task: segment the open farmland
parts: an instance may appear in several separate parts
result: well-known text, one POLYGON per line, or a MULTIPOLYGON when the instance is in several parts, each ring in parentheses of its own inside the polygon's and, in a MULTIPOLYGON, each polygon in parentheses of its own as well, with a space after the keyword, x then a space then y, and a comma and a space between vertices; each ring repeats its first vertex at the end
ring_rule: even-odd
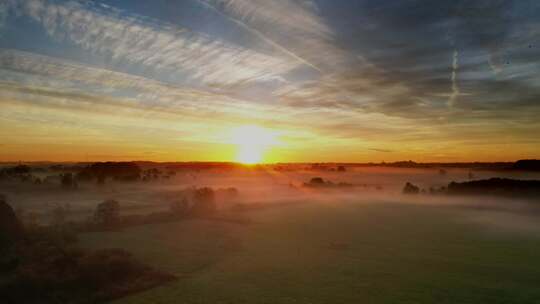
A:
POLYGON ((197 220, 141 227, 112 233, 96 233, 84 235, 83 242, 88 247, 125 247, 153 265, 178 275, 180 279, 167 285, 122 299, 118 303, 359 303, 537 303, 540 299, 539 281, 540 273, 540 222, 538 218, 507 212, 471 209, 452 206, 441 207, 387 202, 370 203, 328 201, 247 212, 253 223, 242 225, 204 220, 197 220), (498 225, 498 221, 520 223, 520 225, 498 225))

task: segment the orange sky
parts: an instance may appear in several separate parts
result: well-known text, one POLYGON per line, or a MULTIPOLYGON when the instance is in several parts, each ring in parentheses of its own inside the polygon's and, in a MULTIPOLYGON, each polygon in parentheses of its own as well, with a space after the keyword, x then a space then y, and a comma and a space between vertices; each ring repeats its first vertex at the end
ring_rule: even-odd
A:
POLYGON ((540 158, 540 53, 538 49, 538 1, 514 1, 508 6, 499 6, 483 1, 473 1, 465 6, 459 1, 398 1, 390 6, 381 1, 292 1, 241 0, 152 2, 142 1, 113 1, 109 4, 91 1, 9 0, 0 5, 0 161, 93 161, 116 160, 282 162, 372 162, 408 160, 423 162, 510 161, 526 158, 540 158), (238 130, 256 128, 255 134, 238 134, 238 130))

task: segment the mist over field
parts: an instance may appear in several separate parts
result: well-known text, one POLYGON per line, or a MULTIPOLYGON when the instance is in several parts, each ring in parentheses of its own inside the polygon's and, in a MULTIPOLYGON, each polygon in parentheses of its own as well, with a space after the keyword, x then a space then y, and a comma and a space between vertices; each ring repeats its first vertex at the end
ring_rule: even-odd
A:
POLYGON ((243 304, 540 304, 540 0, 65 0, 0 0, 0 304, 243 304))
MULTIPOLYGON (((84 181, 82 171, 77 174, 79 182, 66 186, 65 180, 50 178, 75 172, 73 166, 32 165, 32 177, 44 181, 40 183, 4 179, 0 185, 3 196, 14 209, 27 231, 77 231, 77 248, 100 255, 108 269, 125 269, 131 277, 147 283, 133 287, 91 296, 92 301, 112 300, 116 303, 172 303, 180 299, 185 303, 214 303, 222 301, 258 303, 347 303, 364 300, 375 303, 410 301, 417 303, 431 303, 442 299, 448 303, 533 303, 540 298, 536 278, 540 273, 540 265, 537 258, 540 247, 540 207, 538 198, 502 195, 451 195, 442 191, 452 182, 488 180, 493 177, 535 181, 540 173, 508 170, 480 170, 468 168, 401 168, 378 166, 343 166, 279 165, 216 167, 208 169, 174 169, 156 163, 141 165, 143 177, 156 173, 150 180, 124 181, 112 179, 84 181), (128 253, 155 272, 140 274, 118 265, 125 255, 112 249, 128 253), (116 202, 118 209, 116 222, 101 221, 99 210, 107 202, 116 202), (215 210, 196 208, 205 201, 196 195, 210 189, 215 210), (405 194, 406 183, 418 188, 418 194, 405 194)), ((114 280, 102 278, 101 282, 114 286, 114 280)), ((88 260, 83 259, 78 263, 83 267, 88 260)), ((64 292, 61 297, 71 297, 64 292)))
MULTIPOLYGON (((80 218, 92 215, 96 205, 107 199, 119 200, 123 214, 138 213, 147 213, 158 210, 166 210, 171 202, 186 196, 185 191, 194 188, 209 187, 216 190, 220 189, 235 188, 239 193, 231 199, 217 193, 217 209, 225 211, 234 208, 237 204, 268 206, 290 203, 315 203, 328 204, 337 207, 342 204, 370 204, 374 203, 426 205, 444 207, 480 208, 516 211, 527 209, 531 201, 517 197, 473 196, 452 196, 430 195, 408 196, 401 193, 406 182, 410 182, 424 189, 445 187, 451 182, 487 179, 494 177, 513 178, 528 180, 540 179, 540 172, 526 172, 475 171, 472 178, 470 169, 456 168, 445 170, 443 175, 437 168, 418 169, 414 168, 390 168, 380 167, 350 168, 345 172, 313 170, 299 166, 289 170, 276 170, 272 167, 246 168, 178 171, 174 176, 146 183, 130 183, 111 181, 101 185, 89 182, 80 182, 76 191, 66 191, 62 189, 59 180, 44 185, 32 185, 6 182, 2 184, 2 193, 7 196, 15 209, 24 212, 34 212, 42 224, 47 224, 55 207, 69 205, 71 217, 80 218), (319 177, 334 184, 347 183, 352 187, 325 188, 312 188, 304 186, 314 177, 319 177)), ((36 177, 44 178, 51 172, 37 172, 36 177)))

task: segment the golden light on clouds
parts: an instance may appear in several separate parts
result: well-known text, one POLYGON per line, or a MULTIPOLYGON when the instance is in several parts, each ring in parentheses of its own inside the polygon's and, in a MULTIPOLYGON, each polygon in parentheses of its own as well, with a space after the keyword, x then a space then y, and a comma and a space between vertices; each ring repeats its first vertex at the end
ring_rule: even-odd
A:
MULTIPOLYGON (((117 1, 112 5, 91 1, 7 0, 0 5, 0 161, 103 161, 112 160, 278 162, 387 162, 404 160, 427 161, 510 161, 523 158, 537 158, 540 150, 540 119, 539 52, 536 43, 538 31, 531 26, 537 19, 530 1, 510 1, 516 17, 523 12, 532 12, 503 26, 497 23, 508 15, 506 6, 487 6, 481 1, 471 5, 479 14, 477 23, 475 14, 442 16, 440 3, 423 1, 426 8, 418 11, 417 6, 405 1, 374 19, 367 0, 366 9, 359 10, 357 1, 236 0, 202 1, 174 1, 170 9, 149 11, 131 1, 117 1), (171 18, 169 12, 196 12, 171 18), (354 11, 332 21, 327 18, 354 11), (490 18, 483 18, 482 11, 489 11, 490 18), (419 12, 401 16, 400 11, 419 12), (431 9, 441 18, 432 18, 431 9)), ((461 11, 463 5, 447 0, 442 11, 461 11)))

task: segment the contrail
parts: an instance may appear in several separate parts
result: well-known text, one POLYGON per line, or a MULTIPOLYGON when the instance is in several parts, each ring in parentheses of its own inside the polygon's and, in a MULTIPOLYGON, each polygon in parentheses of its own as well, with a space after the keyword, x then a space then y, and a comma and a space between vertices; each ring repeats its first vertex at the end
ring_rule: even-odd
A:
MULTIPOLYGON (((233 22, 244 29, 255 35, 267 43, 304 64, 318 71, 319 73, 324 74, 324 71, 320 68, 303 58, 272 40, 259 31, 251 27, 245 23, 222 12, 212 5, 206 1, 202 0, 195 0, 198 2, 208 8, 214 11, 225 18, 233 22)), ((332 87, 336 88, 339 92, 343 93, 349 97, 351 97, 349 90, 343 88, 339 85, 329 85, 332 87)))
POLYGON ((195 0, 198 2, 222 16, 233 22, 244 29, 255 35, 267 43, 299 61, 304 64, 309 66, 321 73, 323 73, 322 69, 313 64, 289 50, 270 39, 263 34, 259 31, 249 26, 245 23, 226 14, 222 12, 207 2, 203 0, 195 0))
POLYGON ((454 50, 453 57, 452 68, 453 68, 451 76, 452 86, 452 92, 448 100, 448 106, 452 108, 455 104, 457 98, 460 94, 460 90, 457 84, 457 69, 459 68, 458 61, 459 52, 456 50, 454 50))

